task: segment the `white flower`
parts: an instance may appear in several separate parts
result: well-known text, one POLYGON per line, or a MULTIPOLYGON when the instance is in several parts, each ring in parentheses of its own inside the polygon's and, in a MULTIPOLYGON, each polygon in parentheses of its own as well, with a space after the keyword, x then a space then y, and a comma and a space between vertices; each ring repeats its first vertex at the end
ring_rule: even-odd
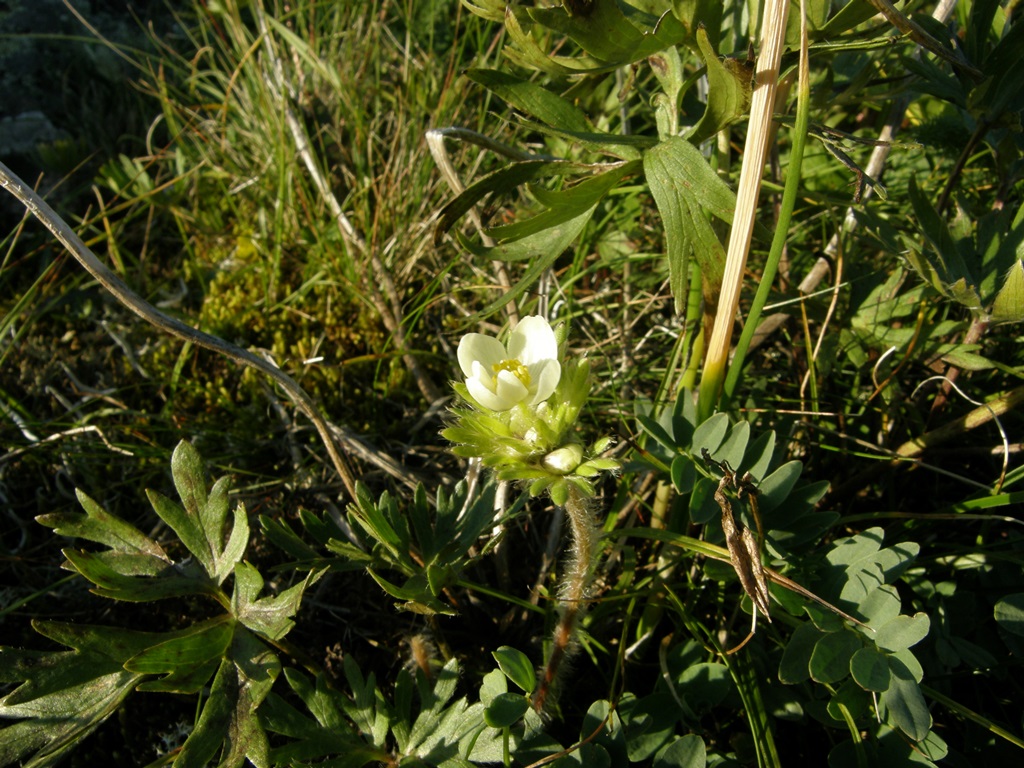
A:
POLYGON ((547 320, 539 316, 530 316, 522 319, 512 332, 506 345, 492 337, 476 333, 468 334, 461 339, 457 354, 459 364, 466 378, 466 387, 477 403, 493 411, 505 411, 522 402, 532 406, 545 401, 555 390, 561 374, 561 366, 558 360, 558 345, 553 331, 547 320))

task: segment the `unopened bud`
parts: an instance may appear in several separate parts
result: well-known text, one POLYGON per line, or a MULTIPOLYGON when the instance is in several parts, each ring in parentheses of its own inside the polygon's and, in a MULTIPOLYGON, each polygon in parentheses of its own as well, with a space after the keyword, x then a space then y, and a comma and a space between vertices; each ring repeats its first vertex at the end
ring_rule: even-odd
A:
POLYGON ((583 447, 578 444, 570 444, 544 455, 542 462, 543 466, 550 472, 561 475, 571 474, 581 463, 583 459, 583 447))

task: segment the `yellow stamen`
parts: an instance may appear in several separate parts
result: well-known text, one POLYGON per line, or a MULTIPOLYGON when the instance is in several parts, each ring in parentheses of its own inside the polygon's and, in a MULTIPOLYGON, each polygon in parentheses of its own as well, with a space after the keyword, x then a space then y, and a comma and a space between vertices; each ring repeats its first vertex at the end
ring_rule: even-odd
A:
POLYGON ((517 359, 506 359, 492 366, 493 370, 496 375, 503 371, 511 372, 523 385, 529 388, 531 378, 527 366, 517 359))

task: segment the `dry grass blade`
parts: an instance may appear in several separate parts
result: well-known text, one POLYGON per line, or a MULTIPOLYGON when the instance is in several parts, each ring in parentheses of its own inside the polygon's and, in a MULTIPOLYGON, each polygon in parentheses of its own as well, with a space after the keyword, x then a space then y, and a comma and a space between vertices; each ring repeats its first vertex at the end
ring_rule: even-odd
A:
POLYGON ((771 130, 789 7, 789 0, 768 0, 764 9, 761 46, 758 55, 748 129, 736 200, 736 211, 729 239, 721 294, 715 321, 708 344, 705 368, 701 384, 700 406, 703 417, 710 415, 719 397, 726 367, 745 268, 756 216, 758 199, 771 130))

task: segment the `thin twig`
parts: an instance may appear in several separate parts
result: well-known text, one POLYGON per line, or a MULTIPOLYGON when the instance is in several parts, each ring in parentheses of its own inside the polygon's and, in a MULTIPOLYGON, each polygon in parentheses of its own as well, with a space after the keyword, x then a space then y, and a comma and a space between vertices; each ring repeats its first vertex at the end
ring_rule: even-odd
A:
MULTIPOLYGON (((313 422, 350 497, 355 499, 355 479, 346 459, 341 453, 332 436, 331 427, 321 414, 311 398, 297 382, 275 365, 244 349, 187 325, 161 312, 139 296, 94 254, 77 234, 48 204, 4 164, 0 162, 0 185, 16 197, 68 250, 91 275, 124 306, 152 325, 171 335, 210 350, 260 371, 275 380, 303 413, 313 422)), ((333 425, 343 436, 345 443, 358 442, 358 437, 345 427, 333 425)))

